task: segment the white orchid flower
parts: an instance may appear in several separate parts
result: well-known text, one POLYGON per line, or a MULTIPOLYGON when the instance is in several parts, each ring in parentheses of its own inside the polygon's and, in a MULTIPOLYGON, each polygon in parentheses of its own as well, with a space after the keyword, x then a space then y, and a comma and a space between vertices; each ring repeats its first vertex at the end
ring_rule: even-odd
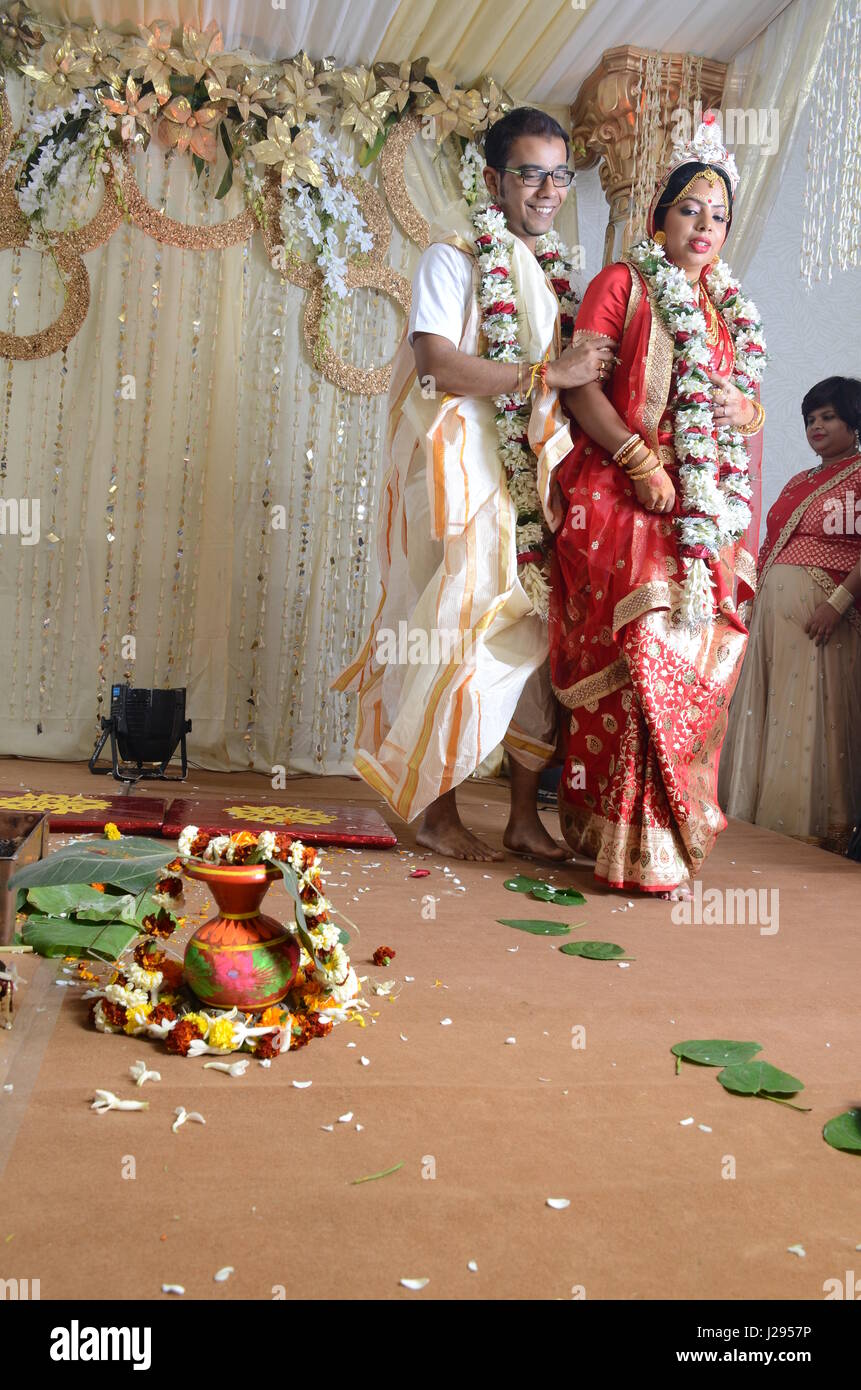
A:
POLYGON ((233 1077, 239 1077, 245 1074, 250 1064, 250 1059, 246 1057, 232 1063, 220 1062, 208 1062, 204 1064, 204 1069, 214 1069, 225 1073, 233 1077))
POLYGON ((186 858, 191 856, 191 848, 199 833, 199 828, 192 825, 184 827, 178 839, 178 855, 182 858, 186 858))
POLYGON ((161 1081, 161 1076, 158 1071, 148 1070, 145 1061, 139 1060, 130 1066, 129 1071, 132 1078, 139 1087, 143 1085, 147 1081, 161 1081))
POLYGON ((199 1112, 187 1112, 184 1106, 180 1106, 175 1109, 176 1119, 171 1127, 174 1134, 179 1128, 188 1121, 193 1121, 201 1124, 205 1124, 205 1120, 199 1112))
POLYGON ((120 1110, 124 1111, 143 1110, 148 1108, 149 1102, 120 1099, 108 1090, 95 1089, 94 1098, 90 1108, 102 1114, 110 1110, 120 1110))

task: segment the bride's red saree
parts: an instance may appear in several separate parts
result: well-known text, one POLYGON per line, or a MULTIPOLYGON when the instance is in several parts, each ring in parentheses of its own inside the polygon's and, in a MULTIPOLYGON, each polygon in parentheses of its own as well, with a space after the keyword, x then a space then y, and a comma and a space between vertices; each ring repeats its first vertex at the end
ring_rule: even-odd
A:
MULTIPOLYGON (((572 423, 574 446, 556 472, 568 505, 567 517, 556 538, 550 624, 551 674, 563 711, 565 765, 559 793, 562 829, 571 847, 595 860, 595 877, 617 888, 664 893, 690 878, 700 867, 726 823, 716 799, 718 756, 748 634, 735 605, 753 596, 758 525, 760 435, 751 440, 752 521, 747 535, 710 566, 717 611, 714 622, 691 633, 676 621, 683 569, 672 519, 679 511, 678 472, 666 407, 672 393, 673 343, 657 312, 653 313, 646 284, 635 268, 623 262, 606 268, 589 284, 575 328, 605 335, 621 344, 608 395, 621 418, 656 451, 677 488, 676 508, 668 517, 649 513, 637 501, 630 481, 601 448, 572 423)), ((712 369, 725 375, 732 362, 732 340, 721 316, 712 353, 712 369)))

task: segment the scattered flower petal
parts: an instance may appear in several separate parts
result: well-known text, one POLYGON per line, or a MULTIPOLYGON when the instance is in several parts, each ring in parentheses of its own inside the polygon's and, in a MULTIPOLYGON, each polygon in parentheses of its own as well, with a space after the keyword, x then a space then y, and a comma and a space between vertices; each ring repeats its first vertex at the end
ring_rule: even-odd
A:
POLYGON ((441 1026, 451 1026, 452 1022, 451 1018, 446 1017, 440 1021, 441 1026))
POLYGON ((364 1127, 361 1123, 357 1123, 355 1127, 356 1131, 359 1132, 363 1131, 364 1127))
POLYGON ((403 1034, 399 1035, 401 1041, 408 1041, 408 1036, 403 1034))
POLYGON ((787 1248, 788 1253, 792 1253, 800 1257, 806 1257, 806 1252, 803 1246, 799 1244, 788 1247, 787 1248))
POLYGON ((298 1089, 306 1089, 312 1085, 312 1080, 304 1081, 292 1080, 292 1086, 298 1089))
POLYGON ((403 1278, 399 1281, 402 1286, 411 1290, 420 1290, 426 1287, 429 1282, 429 1278, 403 1278))
POLYGON ((250 1063, 250 1058, 241 1058, 231 1063, 223 1062, 208 1062, 204 1064, 204 1069, 214 1069, 226 1073, 233 1077, 243 1076, 246 1072, 250 1063))
POLYGON ((171 1294, 182 1295, 186 1292, 184 1286, 177 1284, 162 1284, 162 1292, 166 1294, 171 1294))
POLYGON ((711 1127, 707 1126, 703 1124, 699 1124, 698 1127, 702 1132, 711 1133, 712 1131, 711 1127))
POLYGON ((505 1039, 506 1045, 512 1045, 516 1044, 516 1037, 510 1036, 505 1039))
POLYGON ((338 1123, 346 1123, 350 1122, 353 1118, 353 1112, 346 1112, 346 1113, 338 1117, 338 1123))
POLYGON ((147 1081, 161 1081, 161 1074, 157 1071, 148 1071, 145 1061, 139 1060, 132 1064, 129 1068, 130 1075, 139 1087, 143 1085, 147 1081))
POLYGON ((422 878, 430 875, 430 871, 426 869, 417 868, 412 870, 409 876, 413 878, 422 878))
POLYGON ((227 1281, 231 1274, 235 1272, 233 1266, 226 1266, 216 1272, 213 1277, 215 1282, 223 1283, 227 1281))
POLYGON ((694 1117, 688 1117, 678 1122, 682 1126, 688 1126, 694 1123, 695 1121, 694 1117))
POLYGON ((467 1267, 470 1272, 478 1272, 478 1266, 476 1261, 470 1260, 468 1263, 467 1267))
POLYGON ((360 1062, 362 1066, 366 1066, 370 1065, 370 1059, 364 1056, 360 1057, 360 1062))
POLYGON ((328 1132, 334 1132, 334 1125, 330 1124, 321 1126, 321 1129, 328 1132))
POLYGON ((546 1201, 546 1205, 551 1208, 557 1210, 567 1209, 570 1205, 570 1199, 564 1198, 548 1198, 546 1201))
POLYGON ((119 1110, 126 1111, 143 1110, 149 1108, 149 1102, 119 1099, 111 1091, 96 1089, 94 1093, 94 1099, 90 1108, 102 1114, 110 1110, 119 1110))

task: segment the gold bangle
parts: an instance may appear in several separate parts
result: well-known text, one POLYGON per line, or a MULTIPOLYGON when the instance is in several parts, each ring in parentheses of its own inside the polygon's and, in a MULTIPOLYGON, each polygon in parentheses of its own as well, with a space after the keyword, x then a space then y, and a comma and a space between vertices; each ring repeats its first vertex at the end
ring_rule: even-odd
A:
POLYGON ((625 470, 628 477, 635 481, 647 475, 662 465, 660 460, 650 448, 645 457, 643 457, 633 469, 625 470))
POLYGON ((631 450, 618 461, 618 466, 626 473, 637 468, 646 461, 651 451, 647 445, 642 441, 638 441, 631 450))
POLYGON ((852 593, 843 584, 839 584, 826 601, 841 617, 855 604, 855 599, 852 593))
POLYGON ((749 423, 735 426, 737 432, 745 436, 751 436, 757 433, 762 429, 765 419, 765 413, 764 409, 759 402, 754 401, 754 415, 749 423))
POLYGON ((630 473, 627 475, 631 481, 636 482, 648 477, 663 466, 658 460, 650 467, 635 473, 630 473))
POLYGON ((522 361, 517 361, 517 371, 516 394, 517 396, 522 398, 524 393, 523 388, 523 365, 522 361))
POLYGON ((612 458, 614 462, 619 462, 622 456, 638 442, 643 442, 640 435, 633 432, 614 454, 612 458))

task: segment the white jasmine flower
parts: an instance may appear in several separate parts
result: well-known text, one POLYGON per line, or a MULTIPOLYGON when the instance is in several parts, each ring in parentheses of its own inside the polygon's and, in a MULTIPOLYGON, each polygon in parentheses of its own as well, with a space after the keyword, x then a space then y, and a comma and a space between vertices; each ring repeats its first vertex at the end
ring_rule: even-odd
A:
POLYGON ((130 1066, 129 1070, 132 1078, 139 1087, 143 1085, 148 1081, 161 1081, 161 1074, 157 1071, 149 1071, 144 1060, 138 1060, 130 1066))
POLYGON ((181 1106, 176 1108, 175 1112, 176 1118, 171 1127, 174 1134, 179 1128, 188 1121, 193 1121, 202 1124, 206 1124, 203 1116, 198 1112, 188 1112, 181 1106))
POLYGON ((119 1099, 111 1091, 96 1089, 94 1093, 94 1100, 90 1108, 102 1114, 110 1110, 130 1111, 148 1109, 149 1102, 119 1099))
POLYGON ((246 1072, 250 1064, 250 1059, 246 1057, 237 1060, 231 1063, 221 1062, 208 1062, 204 1064, 204 1069, 213 1069, 221 1071, 233 1077, 243 1076, 246 1072))
POLYGON ((199 833, 199 827, 192 825, 184 827, 179 837, 177 849, 178 856, 182 858, 186 858, 191 856, 192 846, 199 833))

